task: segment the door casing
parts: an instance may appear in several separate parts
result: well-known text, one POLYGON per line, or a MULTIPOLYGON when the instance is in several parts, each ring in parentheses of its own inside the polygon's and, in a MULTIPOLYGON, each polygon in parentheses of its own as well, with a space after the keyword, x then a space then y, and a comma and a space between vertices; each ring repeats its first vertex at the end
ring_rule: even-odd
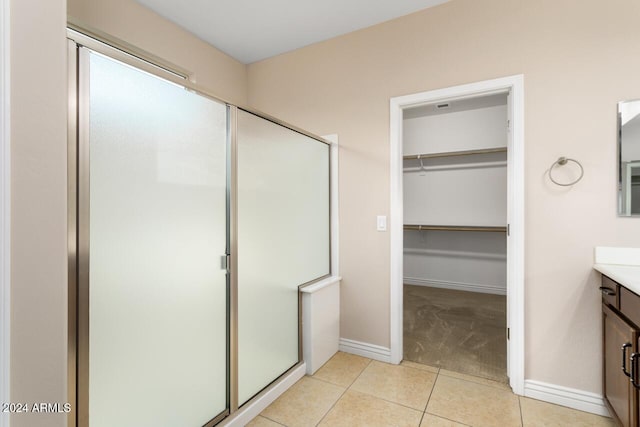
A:
POLYGON ((401 363, 403 356, 403 137, 402 132, 403 110, 421 105, 480 96, 497 93, 509 93, 508 109, 509 129, 507 163, 507 221, 509 228, 507 243, 507 326, 509 330, 509 338, 507 342, 507 372, 512 390, 519 395, 524 395, 525 330, 524 319, 524 225, 524 78, 522 74, 391 98, 390 103, 390 332, 391 363, 401 363))

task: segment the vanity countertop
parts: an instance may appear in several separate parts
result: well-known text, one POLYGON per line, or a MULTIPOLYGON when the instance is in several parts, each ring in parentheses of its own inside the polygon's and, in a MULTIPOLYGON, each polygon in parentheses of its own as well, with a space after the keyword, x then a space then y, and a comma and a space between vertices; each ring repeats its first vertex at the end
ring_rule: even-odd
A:
POLYGON ((594 269, 605 275, 640 296, 640 266, 619 265, 611 264, 595 264, 594 269))
POLYGON ((594 269, 605 275, 640 296, 640 249, 636 248, 622 248, 596 247, 594 269))

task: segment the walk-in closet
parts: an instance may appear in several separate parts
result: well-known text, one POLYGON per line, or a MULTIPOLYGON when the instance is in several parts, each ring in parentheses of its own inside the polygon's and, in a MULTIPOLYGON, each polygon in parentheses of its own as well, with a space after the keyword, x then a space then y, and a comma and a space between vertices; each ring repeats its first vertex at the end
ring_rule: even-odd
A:
POLYGON ((498 93, 419 106, 403 110, 403 201, 404 223, 403 271, 404 281, 404 359, 466 374, 507 382, 507 197, 508 93, 498 93))

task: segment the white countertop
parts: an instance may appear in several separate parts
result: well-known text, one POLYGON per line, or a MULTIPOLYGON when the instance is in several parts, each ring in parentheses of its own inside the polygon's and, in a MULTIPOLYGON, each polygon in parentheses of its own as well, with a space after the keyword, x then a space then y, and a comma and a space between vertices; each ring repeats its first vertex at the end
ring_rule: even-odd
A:
POLYGON ((633 266, 609 264, 595 264, 594 269, 605 275, 640 296, 640 266, 633 266))
POLYGON ((622 285, 636 294, 640 295, 640 249, 636 248, 624 248, 596 247, 595 254, 595 262, 594 269, 622 285))

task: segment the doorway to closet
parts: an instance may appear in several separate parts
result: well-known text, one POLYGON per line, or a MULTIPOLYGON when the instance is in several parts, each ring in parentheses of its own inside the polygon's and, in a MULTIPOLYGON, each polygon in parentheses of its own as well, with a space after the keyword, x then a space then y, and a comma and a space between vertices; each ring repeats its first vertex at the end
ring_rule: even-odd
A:
POLYGON ((404 359, 440 368, 507 383, 506 312, 507 163, 508 124, 507 92, 435 103, 406 109, 403 118, 403 158, 404 242, 403 246, 404 294, 404 359))
POLYGON ((415 94, 391 99, 391 360, 397 364, 404 359, 462 373, 509 383, 515 393, 524 394, 524 355, 523 230, 524 226, 523 145, 523 88, 522 75, 503 78, 415 94))

